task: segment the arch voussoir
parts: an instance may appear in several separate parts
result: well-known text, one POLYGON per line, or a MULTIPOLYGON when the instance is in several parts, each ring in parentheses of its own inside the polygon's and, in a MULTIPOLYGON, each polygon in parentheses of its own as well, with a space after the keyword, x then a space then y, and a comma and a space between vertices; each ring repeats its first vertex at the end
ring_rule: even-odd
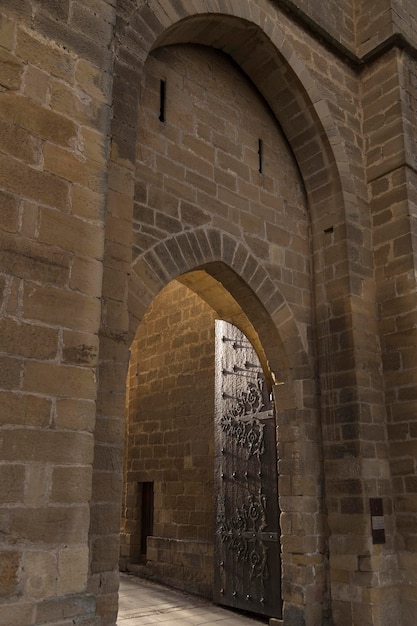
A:
POLYGON ((189 238, 188 233, 184 232, 185 233, 181 233, 175 238, 178 244, 178 246, 181 252, 187 267, 196 265, 198 261, 194 253, 193 247, 191 246, 189 238))
POLYGON ((194 230, 186 231, 186 236, 188 240, 191 249, 195 258, 197 266, 204 263, 205 258, 198 238, 196 233, 194 230))
POLYGON ((172 240, 168 239, 160 242, 153 249, 154 254, 158 260, 163 269, 170 280, 179 273, 181 273, 186 266, 186 262, 181 253, 181 251, 176 240, 172 240))
POLYGON ((232 269, 239 273, 245 265, 248 259, 249 255, 248 251, 241 242, 238 242, 235 251, 231 264, 232 269))
POLYGON ((238 244, 236 240, 227 233, 222 233, 222 255, 223 259, 227 264, 231 266, 233 261, 238 244))
POLYGON ((143 314, 147 308, 139 304, 141 299, 148 304, 169 282, 198 269, 204 269, 216 279, 221 282, 242 307, 246 314, 250 313, 252 299, 259 303, 256 307, 259 326, 263 324, 262 320, 270 319, 274 325, 281 344, 289 348, 285 355, 281 353, 279 358, 289 360, 290 370, 303 363, 308 363, 307 353, 300 338, 300 331, 291 308, 267 271, 243 243, 215 228, 202 228, 174 235, 160 242, 133 261, 129 292, 129 301, 132 306, 131 314, 136 320, 130 324, 131 329, 140 322, 138 315, 143 314))

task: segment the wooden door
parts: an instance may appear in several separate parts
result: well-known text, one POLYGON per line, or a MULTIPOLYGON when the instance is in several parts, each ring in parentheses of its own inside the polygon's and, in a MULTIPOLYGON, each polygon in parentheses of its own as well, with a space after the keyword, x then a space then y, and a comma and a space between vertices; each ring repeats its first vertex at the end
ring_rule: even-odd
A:
POLYGON ((216 524, 215 553, 214 599, 220 604, 272 617, 281 617, 281 577, 279 517, 277 483, 277 461, 274 411, 260 362, 252 345, 241 331, 228 322, 216 320, 215 453, 216 524))

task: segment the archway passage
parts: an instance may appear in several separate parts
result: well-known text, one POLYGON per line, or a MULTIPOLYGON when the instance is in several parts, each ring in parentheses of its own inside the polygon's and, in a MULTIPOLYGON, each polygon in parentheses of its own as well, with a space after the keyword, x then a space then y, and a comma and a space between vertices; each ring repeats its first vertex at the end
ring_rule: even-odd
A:
POLYGON ((132 346, 128 382, 126 477, 126 491, 122 530, 122 567, 174 586, 212 598, 214 511, 213 465, 214 321, 216 312, 193 292, 176 281, 172 281, 153 301, 139 328, 132 346), (143 528, 144 508, 152 504, 144 496, 144 490, 153 491, 153 527, 147 529, 143 528))
MULTIPOLYGON (((280 610, 280 576, 275 431, 275 422, 270 411, 259 427, 263 431, 266 417, 272 417, 266 429, 273 440, 272 465, 275 470, 274 486, 268 497, 268 516, 274 498, 274 529, 261 517, 255 520, 252 513, 261 511, 254 501, 248 510, 247 528, 242 533, 230 514, 228 518, 250 551, 239 556, 231 551, 231 563, 236 562, 240 579, 239 561, 246 560, 247 582, 229 578, 230 598, 224 598, 216 581, 219 576, 219 563, 214 570, 215 537, 222 537, 218 519, 221 487, 214 481, 216 428, 218 435, 223 428, 220 422, 215 427, 215 406, 221 411, 222 392, 215 386, 215 327, 219 312, 242 324, 254 343, 260 345, 257 332, 231 295, 204 272, 200 270, 181 277, 181 282, 195 283, 200 277, 200 296, 178 281, 172 281, 154 300, 142 322, 132 346, 128 380, 127 439, 125 471, 125 489, 121 541, 121 568, 149 578, 200 594, 226 605, 276 616, 280 610), (270 547, 259 534, 255 543, 247 536, 254 522, 262 535, 267 532, 276 539, 276 558, 256 566, 254 558, 267 554, 270 547), (271 601, 265 602, 264 581, 269 579, 279 606, 271 613, 271 601), (251 583, 253 597, 258 596, 256 606, 246 600, 242 605, 242 585, 251 583), (239 601, 232 601, 234 589, 239 587, 239 601), (205 296, 217 310, 204 301, 205 296)), ((255 368, 257 382, 262 370, 261 362, 245 335, 229 322, 229 326, 244 339, 246 360, 255 368)), ((250 480, 257 479, 261 469, 259 446, 240 469, 242 474, 256 463, 257 470, 250 480)), ((271 394, 271 375, 262 377, 267 405, 271 394)), ((255 486, 259 502, 266 502, 259 483, 255 486)), ((237 510, 246 510, 246 503, 227 504, 237 510)), ((227 540, 224 544, 228 552, 233 545, 227 540)), ((271 475, 271 469, 263 464, 263 471, 271 475)), ((244 421, 253 420, 254 416, 245 415, 244 421)), ((236 536, 231 540, 236 546, 236 536)))

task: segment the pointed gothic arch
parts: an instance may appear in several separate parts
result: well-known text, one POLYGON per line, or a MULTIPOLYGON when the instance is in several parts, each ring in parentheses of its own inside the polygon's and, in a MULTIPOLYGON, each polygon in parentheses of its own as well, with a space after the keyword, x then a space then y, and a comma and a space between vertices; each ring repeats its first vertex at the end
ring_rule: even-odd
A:
MULTIPOLYGON (((108 254, 105 264, 104 285, 117 275, 124 281, 119 288, 126 299, 123 329, 113 327, 111 295, 105 290, 102 333, 105 357, 104 370, 112 360, 117 361, 117 376, 112 383, 121 400, 120 388, 127 361, 120 344, 128 341, 152 298, 171 277, 201 267, 192 247, 196 242, 188 231, 159 243, 142 258, 132 261, 128 252, 133 203, 137 121, 144 64, 152 50, 178 43, 193 43, 193 33, 198 31, 203 38, 199 42, 226 51, 253 82, 274 113, 296 158, 307 193, 311 218, 314 289, 320 295, 321 309, 316 310, 318 323, 326 316, 330 303, 326 285, 328 265, 339 265, 343 270, 341 280, 348 300, 361 281, 352 284, 348 268, 353 257, 349 249, 358 243, 339 235, 340 245, 333 249, 331 261, 325 258, 324 251, 332 240, 326 233, 345 232, 346 226, 366 223, 367 215, 360 213, 361 203, 356 194, 361 184, 352 185, 355 173, 337 124, 336 103, 320 90, 296 50, 296 43, 291 37, 291 24, 283 14, 281 23, 269 17, 266 2, 230 3, 222 0, 205 2, 196 0, 191 7, 185 3, 167 7, 162 1, 126 5, 116 28, 116 58, 114 70, 114 115, 112 125, 112 159, 109 172, 109 188, 112 195, 107 216, 106 235, 108 254), (256 52, 250 58, 245 52, 249 38, 256 52), (181 250, 179 258, 169 247, 173 245, 181 250)), ((307 338, 300 333, 291 311, 265 273, 259 263, 249 277, 242 275, 244 281, 251 281, 261 306, 259 310, 261 320, 265 309, 268 320, 264 329, 285 339, 272 359, 275 363, 284 354, 290 359, 287 378, 293 382, 290 392, 281 394, 281 425, 291 426, 294 433, 308 429, 312 440, 299 442, 294 434, 288 434, 287 454, 293 455, 293 462, 282 467, 292 485, 290 495, 284 501, 290 512, 297 516, 298 499, 303 499, 302 515, 307 514, 308 506, 315 510, 315 542, 320 545, 319 568, 324 569, 325 532, 320 521, 320 502, 323 495, 317 477, 321 473, 320 428, 317 419, 317 391, 313 365, 306 350, 307 338), (314 481, 302 480, 307 471, 315 475, 314 481)), ((200 235, 209 247, 218 246, 216 254, 201 259, 225 285, 237 273, 231 270, 233 259, 228 257, 229 236, 220 231, 205 232, 202 228, 200 235)), ((305 597, 298 601, 296 585, 288 581, 294 588, 287 598, 287 614, 304 612, 305 597)), ((353 306, 337 302, 336 306, 348 316, 356 314, 353 306)), ((319 330, 324 337, 320 349, 325 352, 328 329, 324 323, 319 330)), ((114 405, 115 398, 108 386, 102 389, 114 405)), ((100 433, 96 428, 96 444, 100 447, 100 433)), ((236 255, 242 252, 237 242, 236 246, 236 255)))
MULTIPOLYGON (((290 307, 281 293, 260 263, 242 242, 215 228, 202 228, 175 235, 157 244, 133 263, 129 286, 129 308, 131 335, 132 338, 145 312, 153 299, 171 280, 178 279, 186 284, 190 285, 186 277, 189 272, 202 269, 231 294, 248 318, 253 320, 262 343, 268 344, 267 358, 273 371, 280 372, 281 379, 289 382, 300 369, 309 367, 309 359, 302 341, 302 333, 298 327, 290 307), (275 336, 275 341, 267 340, 270 336, 275 336)), ((194 283, 194 290, 204 299, 204 292, 194 283)))

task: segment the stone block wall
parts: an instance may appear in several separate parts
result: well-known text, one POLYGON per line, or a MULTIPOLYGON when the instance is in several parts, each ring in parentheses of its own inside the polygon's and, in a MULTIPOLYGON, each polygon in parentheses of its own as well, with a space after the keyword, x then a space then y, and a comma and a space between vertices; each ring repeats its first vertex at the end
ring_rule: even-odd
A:
POLYGON ((277 0, 277 5, 284 10, 297 17, 307 18, 310 24, 310 27, 326 33, 349 49, 354 47, 356 27, 356 8, 355 3, 350 0, 323 0, 321 3, 314 0, 277 0))
POLYGON ((138 568, 139 574, 192 593, 203 596, 209 599, 213 599, 213 565, 214 561, 213 548, 213 541, 183 540, 167 539, 160 537, 149 537, 148 542, 148 555, 149 559, 145 568, 138 568))
POLYGON ((387 428, 396 520, 397 544, 399 551, 399 567, 404 583, 402 604, 405 624, 412 624, 417 608, 414 598, 416 588, 414 548, 416 544, 416 532, 412 520, 417 502, 414 483, 416 434, 414 419, 415 386, 416 296, 415 270, 416 266, 414 212, 415 167, 413 149, 415 132, 411 127, 411 118, 415 119, 416 107, 415 62, 406 53, 393 52, 380 60, 364 78, 366 92, 364 97, 365 129, 373 149, 368 151, 367 168, 374 228, 374 253, 379 314, 387 416, 387 428))
POLYGON ((114 3, 98 0, 94 8, 78 1, 48 2, 5 0, 0 7, 0 243, 0 372, 0 416, 1 440, 0 493, 0 563, 0 624, 28 626, 37 623, 96 624, 94 597, 87 592, 89 565, 88 541, 92 487, 98 337, 104 239, 104 222, 111 93, 111 54, 109 50, 115 19, 114 3))
MULTIPOLYGON (((273 276, 281 279, 283 295, 294 308, 296 319, 306 327, 310 320, 310 290, 308 242, 308 219, 304 192, 293 157, 289 151, 282 133, 263 100, 227 57, 207 47, 173 47, 160 48, 148 58, 142 93, 137 149, 132 249, 135 262, 147 253, 155 252, 162 262, 167 258, 171 265, 167 270, 179 274, 188 252, 185 231, 210 226, 223 229, 230 238, 242 240, 255 257, 261 259, 273 276), (166 81, 166 122, 160 122, 160 79, 166 81), (170 240, 179 234, 180 251, 170 240), (262 165, 259 154, 259 140, 262 144, 262 165)), ((155 266, 154 272, 161 274, 162 270, 155 266)))
POLYGON ((186 287, 174 281, 157 296, 141 324, 132 347, 128 381, 127 438, 124 508, 122 521, 121 566, 128 569, 131 564, 147 563, 145 574, 182 588, 194 589, 212 597, 214 521, 214 361, 214 321, 216 314, 204 301, 186 287), (154 501, 153 530, 148 539, 148 548, 145 554, 140 553, 140 539, 141 502, 138 498, 138 483, 153 482, 154 501))
POLYGON ((12 626, 43 624, 115 624, 117 607, 119 532, 128 348, 150 303, 173 278, 201 267, 221 282, 250 318, 279 383, 277 387, 282 524, 284 621, 317 625, 327 618, 337 625, 398 623, 414 626, 416 611, 416 359, 415 355, 416 265, 416 98, 415 61, 417 8, 412 0, 315 1, 311 0, 177 1, 91 0, 2 0, 0 10, 0 420, 2 446, 0 464, 0 622, 12 626), (383 497, 387 544, 372 545, 369 497, 383 497), (166 120, 160 121, 160 79, 166 81, 166 120), (263 172, 259 172, 259 139, 263 140, 263 172))

